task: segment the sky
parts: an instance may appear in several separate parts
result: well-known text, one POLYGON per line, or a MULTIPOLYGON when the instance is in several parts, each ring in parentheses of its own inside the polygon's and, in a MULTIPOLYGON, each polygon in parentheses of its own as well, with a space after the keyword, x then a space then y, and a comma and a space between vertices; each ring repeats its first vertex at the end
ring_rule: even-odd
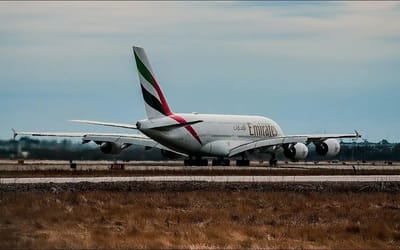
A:
POLYGON ((110 2, 102 1, 76 2, 0 1, 0 139, 12 139, 11 128, 24 131, 71 132, 133 132, 128 130, 71 123, 68 119, 82 119, 130 123, 146 117, 132 50, 133 45, 144 47, 172 111, 179 113, 187 112, 260 115, 276 120, 286 134, 335 133, 351 133, 356 129, 369 141, 387 140, 400 143, 400 2, 347 1, 331 2, 263 1, 247 2, 228 1, 216 2, 170 2, 110 2))

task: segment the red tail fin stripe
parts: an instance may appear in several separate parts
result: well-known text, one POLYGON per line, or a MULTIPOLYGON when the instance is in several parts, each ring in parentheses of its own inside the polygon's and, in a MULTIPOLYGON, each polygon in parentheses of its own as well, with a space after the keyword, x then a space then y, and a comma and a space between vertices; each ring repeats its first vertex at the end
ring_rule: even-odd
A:
POLYGON ((153 83, 159 97, 164 110, 167 115, 172 115, 173 113, 171 111, 165 98, 158 83, 155 78, 151 75, 153 83))

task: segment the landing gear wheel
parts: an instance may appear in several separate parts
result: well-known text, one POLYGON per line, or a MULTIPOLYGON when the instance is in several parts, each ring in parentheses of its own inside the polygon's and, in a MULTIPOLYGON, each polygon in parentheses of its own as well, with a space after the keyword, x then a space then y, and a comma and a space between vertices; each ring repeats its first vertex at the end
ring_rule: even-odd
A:
POLYGON ((236 166, 248 166, 250 165, 250 161, 247 159, 239 159, 241 160, 236 160, 236 166))
POLYGON ((276 167, 277 165, 277 160, 275 159, 270 159, 269 164, 272 168, 273 166, 276 167))
POLYGON ((229 166, 230 164, 230 160, 228 159, 213 159, 212 162, 212 166, 229 166))
POLYGON ((208 160, 206 159, 198 159, 197 162, 198 162, 197 166, 208 166, 208 160))
POLYGON ((269 161, 269 166, 272 167, 276 167, 277 165, 276 155, 277 154, 273 153, 272 152, 271 157, 269 161))
POLYGON ((184 166, 208 166, 208 161, 207 159, 203 159, 199 158, 201 159, 185 159, 184 162, 184 166))

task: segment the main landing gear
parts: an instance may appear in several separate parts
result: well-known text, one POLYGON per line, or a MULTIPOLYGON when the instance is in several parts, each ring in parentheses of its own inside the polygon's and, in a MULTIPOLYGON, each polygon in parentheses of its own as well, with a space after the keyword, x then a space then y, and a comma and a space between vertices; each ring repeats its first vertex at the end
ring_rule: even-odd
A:
POLYGON ((248 166, 250 165, 250 161, 247 159, 239 159, 241 160, 236 160, 236 166, 248 166))
MULTIPOLYGON (((193 158, 192 157, 188 159, 185 159, 184 162, 184 166, 208 166, 208 160, 197 157, 193 158)), ((217 158, 212 160, 212 166, 230 166, 230 160, 225 158, 217 158)), ((247 159, 241 158, 243 159, 240 159, 236 160, 236 166, 248 166, 250 165, 250 161, 247 159)))
MULTIPOLYGON (((230 166, 230 160, 228 159, 223 159, 217 158, 219 159, 214 159, 212 162, 212 166, 230 166)), ((246 159, 239 159, 241 160, 236 160, 236 166, 248 166, 250 165, 250 161, 246 159)))
POLYGON ((208 161, 207 159, 197 158, 188 158, 190 159, 185 159, 184 162, 184 166, 208 166, 208 161))
POLYGON ((250 160, 247 159, 247 157, 246 153, 242 153, 241 155, 241 159, 236 160, 236 166, 249 166, 250 164, 250 160))
POLYGON ((230 160, 228 159, 220 158, 216 158, 218 159, 213 159, 212 162, 212 166, 229 166, 230 164, 230 160))

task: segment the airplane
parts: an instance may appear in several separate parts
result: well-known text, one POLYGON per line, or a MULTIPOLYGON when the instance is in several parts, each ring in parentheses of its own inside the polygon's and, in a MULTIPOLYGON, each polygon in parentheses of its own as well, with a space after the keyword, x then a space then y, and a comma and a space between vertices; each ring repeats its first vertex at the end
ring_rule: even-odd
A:
POLYGON ((277 165, 276 155, 281 154, 293 161, 304 160, 308 154, 308 145, 314 143, 316 151, 319 155, 329 157, 337 155, 340 150, 339 138, 358 138, 362 136, 357 132, 350 134, 319 134, 297 135, 285 135, 279 125, 270 118, 259 116, 188 113, 174 113, 171 109, 156 78, 144 49, 140 47, 133 46, 133 55, 137 67, 141 91, 143 96, 147 119, 140 120, 133 124, 84 120, 69 120, 73 122, 138 130, 143 134, 82 133, 27 132, 18 132, 13 129, 14 139, 17 135, 40 136, 77 137, 82 139, 82 143, 95 142, 104 154, 118 154, 123 150, 132 145, 140 145, 149 148, 159 148, 162 152, 177 154, 185 156, 184 166, 208 166, 208 159, 212 158, 212 165, 230 166, 230 159, 235 157, 237 166, 249 166, 248 154, 256 152, 271 154, 269 165, 277 165))

